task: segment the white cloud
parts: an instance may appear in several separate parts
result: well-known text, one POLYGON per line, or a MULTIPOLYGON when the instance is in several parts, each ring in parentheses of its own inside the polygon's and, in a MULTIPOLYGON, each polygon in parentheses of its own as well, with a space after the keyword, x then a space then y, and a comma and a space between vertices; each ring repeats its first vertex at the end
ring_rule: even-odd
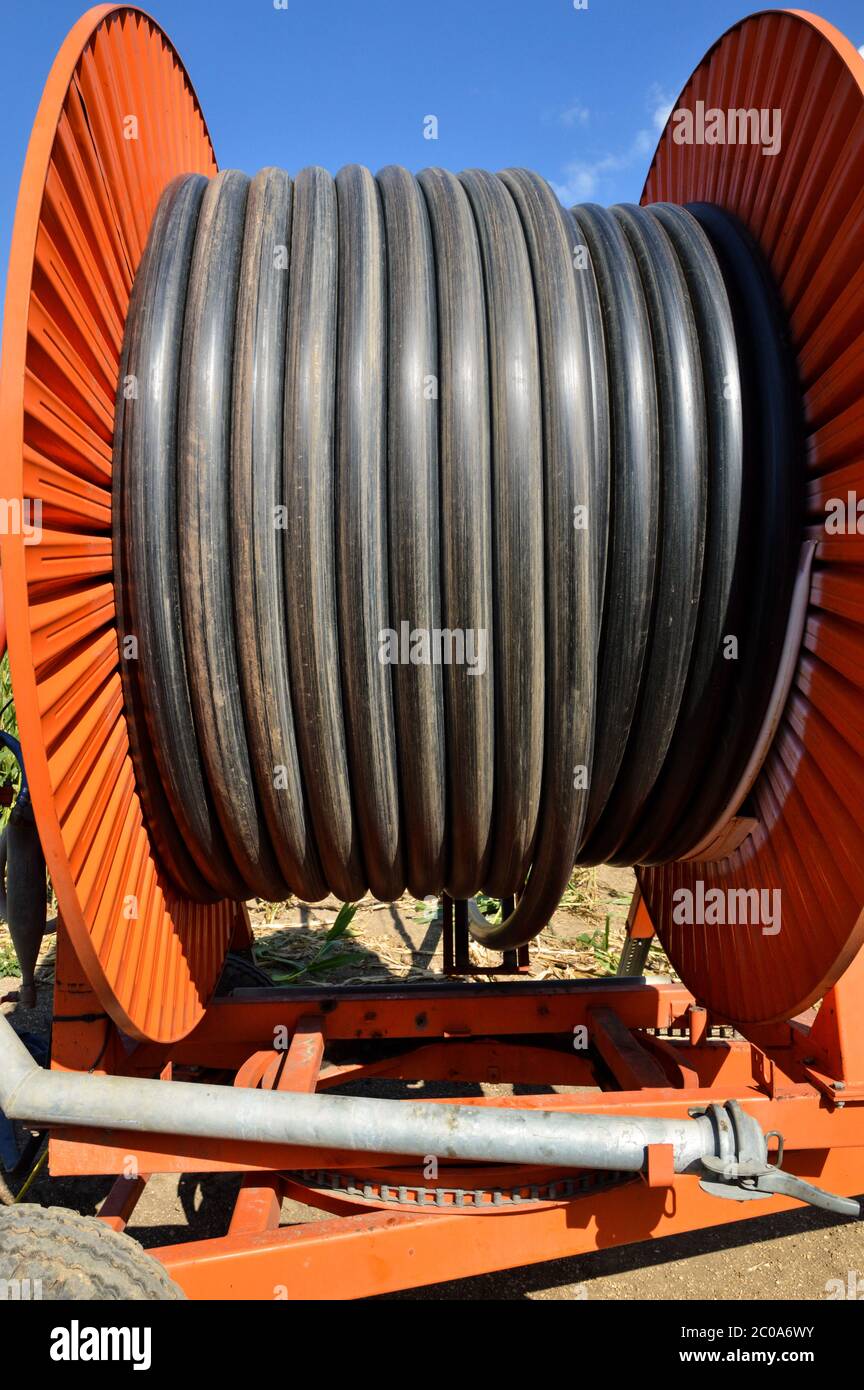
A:
POLYGON ((659 84, 654 83, 649 90, 648 99, 648 108, 651 115, 653 127, 658 135, 662 132, 674 107, 674 98, 662 89, 659 84))
POLYGON ((552 186, 562 204, 566 206, 596 198, 608 176, 628 170, 639 162, 644 163, 654 150, 657 139, 651 131, 644 129, 637 132, 630 146, 622 153, 611 153, 592 161, 575 160, 567 164, 563 169, 564 178, 562 182, 552 181, 552 186))
POLYGON ((560 124, 569 127, 579 124, 584 125, 590 119, 590 113, 589 109, 578 102, 560 111, 557 118, 560 124))
POLYGON ((574 162, 565 166, 564 175, 566 182, 562 183, 552 181, 551 185, 560 202, 566 207, 581 202, 590 201, 595 198, 600 172, 600 164, 595 164, 574 162))
POLYGON ((555 124, 570 128, 587 124, 591 116, 590 109, 578 99, 574 99, 571 104, 558 108, 546 108, 541 115, 542 121, 547 124, 555 124))
POLYGON ((864 57, 864 44, 862 44, 859 48, 858 50, 862 57, 864 57))
MULTIPOLYGON (((637 131, 629 146, 621 152, 610 152, 596 159, 575 159, 565 165, 562 171, 563 177, 559 182, 551 181, 553 189, 561 202, 566 206, 600 197, 604 186, 610 176, 631 170, 638 165, 647 167, 647 161, 654 152, 659 137, 674 107, 674 99, 657 83, 653 83, 646 94, 646 111, 650 118, 651 125, 637 131)), ((564 119, 570 112, 561 112, 558 118, 565 124, 576 125, 578 118, 575 114, 571 120, 564 119)), ((577 112, 583 108, 573 107, 572 111, 577 112)))

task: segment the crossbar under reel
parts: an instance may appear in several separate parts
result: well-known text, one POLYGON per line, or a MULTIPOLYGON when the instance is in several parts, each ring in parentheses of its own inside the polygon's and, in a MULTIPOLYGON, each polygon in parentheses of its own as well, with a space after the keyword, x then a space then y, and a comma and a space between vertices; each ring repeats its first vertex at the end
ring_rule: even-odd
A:
MULTIPOLYGON (((289 1297, 335 1299, 369 1296, 763 1215, 769 1197, 772 1211, 792 1209, 802 1200, 851 1215, 859 1206, 844 1200, 864 1190, 864 1042, 853 1011, 864 982, 864 957, 859 956, 813 1017, 738 1032, 712 1021, 682 985, 623 977, 562 982, 464 981, 379 988, 243 989, 212 1003, 198 1029, 178 1044, 133 1043, 107 1022, 61 927, 58 938, 52 1061, 61 1068, 96 1071, 173 1080, 217 1078, 234 1085, 286 1091, 334 1091, 352 1083, 395 1085, 415 1100, 422 1086, 452 1092, 464 1104, 593 1114, 682 1118, 707 1113, 721 1132, 721 1161, 698 1174, 674 1173, 671 1145, 649 1145, 643 1174, 441 1162, 437 1169, 397 1155, 372 1155, 88 1129, 56 1129, 50 1139, 51 1175, 116 1175, 98 1218, 115 1231, 124 1231, 152 1173, 240 1173, 241 1183, 226 1234, 149 1252, 190 1297, 272 1298, 277 1287, 289 1297), (326 1213, 326 1218, 279 1226, 284 1197, 326 1213), (577 1028, 587 1028, 589 1048, 572 1047, 577 1028), (508 1082, 519 1095, 483 1094, 508 1082), (273 1049, 276 1028, 290 1039, 287 1048, 273 1049)), ((235 947, 249 941, 246 913, 238 918, 235 947)))

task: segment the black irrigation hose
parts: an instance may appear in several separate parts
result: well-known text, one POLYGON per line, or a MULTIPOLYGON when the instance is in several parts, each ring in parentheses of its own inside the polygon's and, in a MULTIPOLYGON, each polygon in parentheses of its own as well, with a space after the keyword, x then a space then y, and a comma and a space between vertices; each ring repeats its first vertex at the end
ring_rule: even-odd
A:
POLYGON ((733 676, 727 681, 712 738, 710 713, 697 716, 708 740, 695 797, 680 809, 677 828, 669 837, 655 840, 650 852, 639 859, 657 863, 677 859, 699 843, 716 822, 750 757, 754 731, 759 729, 768 705, 784 638, 804 517, 803 498, 804 426, 802 396, 788 326, 778 292, 762 254, 745 227, 734 216, 714 205, 694 204, 687 208, 708 238, 718 260, 729 298, 738 353, 743 406, 742 488, 738 562, 732 584, 730 632, 738 636, 738 658, 733 676))
POLYGON ((136 773, 157 849, 171 878, 192 897, 399 895, 521 895, 509 919, 474 934, 501 949, 530 940, 554 912, 575 862, 660 862, 687 852, 710 827, 739 776, 761 725, 784 634, 796 552, 800 401, 774 291, 746 234, 718 208, 562 208, 544 181, 528 171, 446 173, 346 168, 334 180, 322 170, 179 178, 164 192, 137 277, 127 325, 115 440, 117 590, 121 642, 136 639, 122 673, 136 773), (740 660, 726 660, 728 636, 738 636, 740 660))
POLYGON ((187 673, 179 578, 180 529, 177 504, 178 470, 177 411, 185 300, 199 211, 208 180, 198 175, 173 181, 160 201, 129 305, 115 429, 114 504, 114 552, 123 681, 133 755, 144 808, 168 870, 183 889, 195 898, 200 881, 216 896, 241 896, 245 886, 233 866, 206 787, 199 753, 187 673))
POLYGON ((666 844, 700 785, 723 721, 725 701, 737 667, 724 656, 724 636, 741 631, 743 612, 734 611, 733 580, 741 562, 743 418, 738 387, 739 373, 735 329, 720 270, 702 230, 686 212, 676 206, 658 205, 652 209, 672 241, 686 281, 698 335, 707 439, 706 478, 706 536, 698 619, 688 682, 673 735, 660 773, 639 826, 617 852, 618 862, 640 863, 654 846, 666 844))
POLYGON ((697 330, 684 276, 673 246, 656 219, 642 211, 618 207, 613 211, 633 254, 639 274, 652 333, 653 373, 655 377, 660 468, 654 476, 660 541, 657 550, 649 645, 646 653, 637 709, 615 786, 588 843, 587 854, 601 862, 612 859, 630 828, 636 825, 665 760, 675 728, 690 668, 702 584, 706 515, 706 415, 697 330))
POLYGON ((621 224, 610 211, 588 204, 573 211, 579 241, 586 244, 597 276, 607 361, 611 439, 611 483, 607 587, 599 649, 597 711, 610 711, 597 719, 595 756, 591 769, 586 826, 589 840, 581 856, 595 863, 590 844, 621 772, 630 730, 633 724, 648 650, 660 534, 660 437, 651 325, 637 261, 621 224))

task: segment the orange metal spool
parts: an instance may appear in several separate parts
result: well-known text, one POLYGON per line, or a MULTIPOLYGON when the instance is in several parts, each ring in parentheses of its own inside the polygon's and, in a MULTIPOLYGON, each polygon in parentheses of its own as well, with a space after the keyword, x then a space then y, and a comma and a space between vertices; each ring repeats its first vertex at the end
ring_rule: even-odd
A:
POLYGON ((750 838, 721 864, 678 863, 640 872, 640 884, 654 923, 672 962, 696 997, 719 1016, 738 1022, 761 1022, 793 1017, 821 998, 846 969, 864 940, 864 705, 864 534, 825 538, 825 503, 853 491, 864 497, 864 58, 842 34, 827 22, 802 11, 758 13, 730 29, 708 53, 680 95, 676 107, 781 109, 783 150, 774 157, 750 146, 679 146, 667 125, 652 164, 641 201, 707 201, 721 204, 745 221, 767 255, 789 316, 804 394, 810 535, 818 542, 805 639, 790 699, 753 795, 759 824, 750 838), (709 887, 781 889, 782 928, 777 936, 762 935, 759 927, 678 926, 671 919, 672 894, 677 887, 692 888, 699 878, 709 887))
MULTIPOLYGON (((167 1042, 186 1036, 200 1019, 227 950, 236 906, 202 906, 180 898, 158 869, 135 787, 120 685, 111 570, 110 486, 114 393, 129 292, 158 196, 176 173, 217 171, 206 125, 182 64, 158 26, 134 6, 92 9, 72 30, 52 68, 31 137, 15 222, 4 325, 0 425, 6 448, 0 474, 4 496, 42 499, 44 536, 37 547, 12 534, 2 539, 3 576, 15 694, 35 812, 63 921, 86 974, 117 1025, 133 1036, 167 1042), (127 138, 124 115, 138 116, 137 138, 127 138)), ((651 916, 680 974, 699 999, 727 1019, 760 1021, 793 1016, 838 980, 864 938, 864 832, 855 820, 864 799, 864 733, 859 710, 864 671, 864 596, 859 535, 826 541, 817 520, 827 498, 864 485, 864 352, 857 328, 864 299, 864 61, 832 26, 804 13, 775 11, 744 20, 715 45, 684 90, 679 105, 782 107, 783 151, 770 159, 754 147, 678 146, 667 127, 654 160, 642 201, 706 199, 727 206, 747 222, 769 257, 789 308, 806 395, 813 532, 820 541, 807 636, 792 697, 755 795, 760 822, 751 839, 722 864, 665 866, 639 875, 651 916), (739 929, 675 927, 670 916, 671 893, 702 875, 711 886, 778 886, 783 891, 783 929, 775 938, 739 929)))
POLYGON ((11 252, 4 323, 0 431, 4 440, 2 495, 42 500, 42 543, 28 546, 20 534, 2 537, 2 563, 11 668, 28 776, 39 829, 62 918, 81 963, 118 1026, 136 1037, 169 1040, 185 1035, 199 1020, 222 966, 234 914, 233 903, 206 907, 179 899, 156 865, 134 783, 118 668, 111 552, 111 456, 119 355, 131 286, 159 195, 175 174, 192 170, 211 176, 217 169, 208 131, 184 67, 169 41, 149 17, 132 7, 107 5, 89 11, 70 32, 52 67, 34 125, 21 184, 11 252))

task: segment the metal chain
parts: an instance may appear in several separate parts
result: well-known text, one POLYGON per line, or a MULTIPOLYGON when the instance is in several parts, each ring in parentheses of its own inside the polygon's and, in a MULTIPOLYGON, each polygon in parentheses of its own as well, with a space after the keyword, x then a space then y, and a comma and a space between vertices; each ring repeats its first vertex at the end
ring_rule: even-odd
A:
POLYGON ((344 1175, 331 1170, 304 1170, 285 1175, 295 1181, 311 1187, 324 1189, 342 1196, 381 1204, 417 1207, 502 1207, 564 1201, 613 1187, 633 1178, 633 1173, 597 1172, 557 1178, 542 1184, 521 1184, 511 1188, 483 1187, 473 1189, 362 1181, 351 1175, 344 1175))

